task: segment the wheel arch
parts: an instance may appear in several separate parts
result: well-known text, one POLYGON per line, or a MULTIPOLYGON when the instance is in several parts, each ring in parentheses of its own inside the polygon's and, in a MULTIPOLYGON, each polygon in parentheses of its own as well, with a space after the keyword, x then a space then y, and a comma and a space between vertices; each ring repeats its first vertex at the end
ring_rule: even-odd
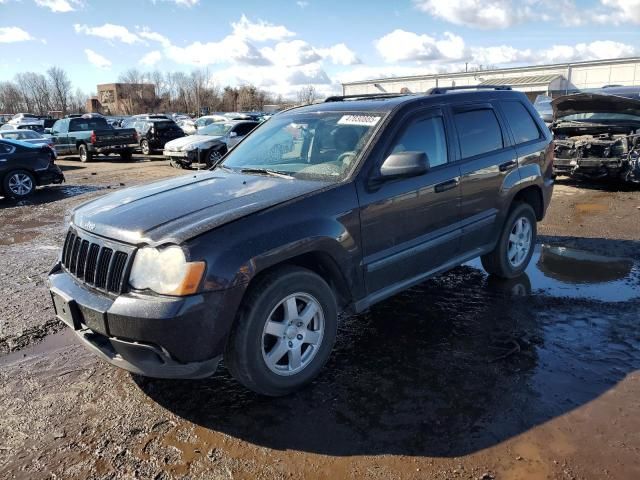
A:
POLYGON ((512 200, 510 210, 519 202, 528 203, 534 210, 537 220, 540 221, 544 218, 544 205, 542 189, 536 185, 529 185, 516 192, 512 200))

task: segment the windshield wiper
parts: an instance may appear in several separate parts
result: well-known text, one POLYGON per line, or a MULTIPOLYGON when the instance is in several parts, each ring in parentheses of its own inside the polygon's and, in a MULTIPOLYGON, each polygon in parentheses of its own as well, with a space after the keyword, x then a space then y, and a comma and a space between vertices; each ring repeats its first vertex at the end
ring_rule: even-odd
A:
POLYGON ((239 171, 242 173, 247 173, 262 174, 276 177, 280 178, 293 179, 294 177, 290 175, 283 172, 273 170, 264 168, 244 168, 239 171))

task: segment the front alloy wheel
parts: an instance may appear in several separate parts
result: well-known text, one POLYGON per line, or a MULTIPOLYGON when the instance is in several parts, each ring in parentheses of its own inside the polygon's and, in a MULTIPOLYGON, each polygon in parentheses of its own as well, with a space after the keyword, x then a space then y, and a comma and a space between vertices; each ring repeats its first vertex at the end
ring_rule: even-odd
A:
POLYGON ((334 292, 324 279, 312 271, 299 267, 287 265, 275 269, 262 275, 253 282, 245 296, 227 343, 224 355, 225 364, 236 380, 257 393, 272 396, 285 395, 299 389, 313 380, 326 363, 334 344, 337 330, 337 304, 334 292))
POLYGON ((509 236, 507 251, 508 260, 512 267, 517 268, 521 266, 525 259, 526 259, 531 248, 532 232, 531 224, 528 218, 523 216, 516 220, 509 236))
POLYGON ((149 143, 147 140, 143 140, 141 143, 141 150, 144 155, 149 155, 151 152, 149 143))
POLYGON ((262 356, 268 368, 278 375, 288 376, 299 372, 312 362, 318 351, 322 341, 324 332, 324 314, 321 306, 315 298, 303 292, 297 292, 283 299, 273 310, 270 314, 265 325, 262 336, 263 341, 262 356))
POLYGON ((206 162, 209 167, 211 167, 217 163, 221 159, 222 155, 221 151, 216 149, 212 149, 209 153, 208 157, 207 158, 207 162, 206 162))

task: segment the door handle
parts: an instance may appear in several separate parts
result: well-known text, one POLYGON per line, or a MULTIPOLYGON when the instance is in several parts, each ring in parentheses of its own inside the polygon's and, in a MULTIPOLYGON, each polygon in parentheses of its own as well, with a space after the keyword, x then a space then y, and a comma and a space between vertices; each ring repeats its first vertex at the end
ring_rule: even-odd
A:
POLYGON ((505 163, 499 165, 499 170, 502 172, 504 172, 512 169, 516 167, 517 166, 517 162, 513 160, 512 160, 505 163))
POLYGON ((449 190, 456 188, 459 184, 459 180, 460 179, 456 178, 455 179, 449 180, 445 182, 435 185, 434 189, 436 193, 440 193, 449 190))

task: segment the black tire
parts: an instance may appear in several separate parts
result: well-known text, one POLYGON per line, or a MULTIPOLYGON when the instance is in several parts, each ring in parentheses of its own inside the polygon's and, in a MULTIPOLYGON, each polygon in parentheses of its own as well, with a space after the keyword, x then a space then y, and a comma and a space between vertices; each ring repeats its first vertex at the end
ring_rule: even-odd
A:
POLYGON ((133 155, 131 151, 124 151, 119 153, 120 157, 123 161, 131 161, 132 159, 132 155, 133 155))
POLYGON ((209 168, 216 164, 217 164, 224 154, 223 148, 215 147, 213 148, 207 152, 206 157, 206 164, 209 168))
POLYGON ((537 232, 536 216, 532 206, 527 203, 517 203, 512 208, 509 215, 506 220, 498 241, 493 251, 481 257, 481 261, 484 268, 488 273, 504 279, 509 279, 517 277, 525 271, 531 259, 535 248, 537 232), (516 265, 512 264, 508 255, 510 240, 510 236, 517 222, 522 219, 526 220, 530 226, 531 234, 528 251, 521 261, 516 265))
POLYGON ((81 144, 78 148, 79 155, 81 162, 85 163, 93 160, 93 153, 89 152, 88 148, 85 144, 81 144))
POLYGON ((151 153, 150 145, 149 144, 148 140, 145 139, 140 142, 140 144, 141 152, 145 155, 150 155, 151 153))
MULTIPOLYGON (((294 392, 312 381, 319 373, 328 359, 335 342, 337 326, 337 305, 333 291, 321 277, 306 269, 286 266, 267 273, 251 286, 243 301, 226 347, 224 358, 226 365, 236 380, 248 388, 260 394, 271 396, 282 396, 294 392), (324 319, 324 327, 321 340, 315 353, 298 373, 282 374, 274 373, 267 364, 263 351, 265 347, 265 339, 264 330, 270 315, 283 300, 292 295, 299 293, 311 296, 321 308, 324 319)), ((288 350, 282 358, 290 358, 288 350)), ((283 336, 281 341, 291 343, 283 336)))
POLYGON ((9 172, 4 176, 2 184, 2 190, 5 195, 17 199, 25 198, 33 194, 36 188, 36 181, 34 175, 25 170, 14 170, 9 172))

